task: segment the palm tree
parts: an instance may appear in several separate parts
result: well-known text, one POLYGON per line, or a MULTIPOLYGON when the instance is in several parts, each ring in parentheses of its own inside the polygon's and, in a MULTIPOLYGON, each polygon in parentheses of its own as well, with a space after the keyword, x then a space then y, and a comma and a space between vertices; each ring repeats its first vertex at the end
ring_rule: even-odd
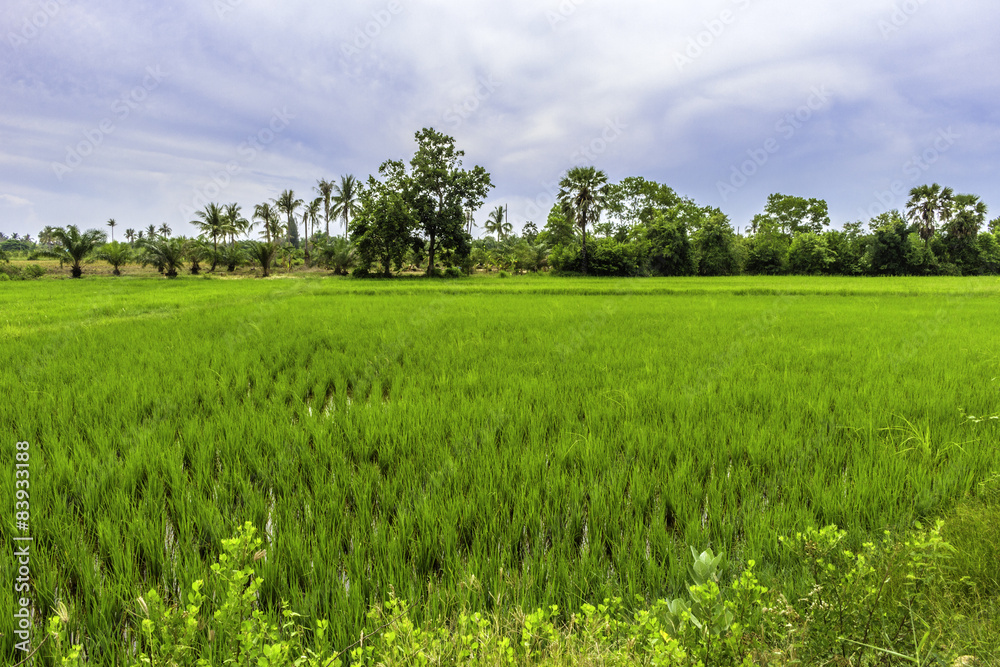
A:
POLYGON ((340 184, 334 186, 333 191, 334 215, 343 219, 344 223, 345 238, 347 235, 349 220, 352 219, 359 209, 358 196, 358 187, 356 179, 353 175, 341 176, 340 184))
POLYGON ((136 237, 136 231, 130 228, 125 230, 125 235, 126 239, 130 244, 133 243, 136 237))
POLYGON ((474 210, 471 208, 465 208, 464 210, 466 217, 466 232, 471 235, 474 227, 476 226, 474 220, 474 210))
POLYGON ((346 275, 349 269, 353 268, 356 263, 356 252, 354 246, 347 238, 341 237, 337 237, 331 239, 321 247, 319 252, 321 260, 328 268, 338 275, 346 275))
POLYGON ((146 228, 146 234, 147 240, 155 238, 157 235, 157 231, 155 225, 151 224, 146 228))
POLYGON ((950 235, 957 239, 967 239, 976 237, 986 219, 988 207, 978 196, 969 194, 955 195, 952 200, 952 217, 947 230, 950 235))
POLYGON ((238 245, 235 244, 223 247, 219 254, 219 258, 222 264, 226 266, 227 271, 231 273, 241 264, 245 262, 245 251, 238 245))
POLYGON ((936 184, 915 187, 909 192, 910 197, 907 207, 907 214, 911 221, 918 225, 918 233, 924 241, 926 246, 934 235, 939 222, 946 222, 951 219, 953 192, 952 188, 944 188, 936 184))
POLYGON ((272 232, 274 228, 274 223, 277 217, 275 209, 268 203, 266 202, 255 206, 253 218, 261 222, 263 226, 266 242, 270 243, 272 232))
POLYGON ((155 238, 146 240, 143 246, 144 255, 142 260, 143 264, 152 264, 158 267, 167 278, 176 278, 178 274, 178 269, 182 269, 187 246, 182 238, 155 238))
POLYGON ((505 222, 505 210, 503 206, 499 206, 490 212, 488 219, 484 226, 487 233, 496 233, 498 241, 501 241, 512 232, 512 226, 509 222, 505 222))
POLYGON ((302 217, 306 233, 306 239, 305 243, 306 249, 305 255, 307 267, 309 263, 309 243, 310 233, 309 235, 310 226, 312 226, 314 232, 315 227, 318 223, 320 214, 323 204, 322 198, 316 198, 307 204, 302 217))
POLYGON ((114 228, 116 227, 118 223, 113 218, 108 220, 107 225, 111 230, 111 240, 114 241, 114 228))
POLYGON ((101 231, 94 229, 81 233, 76 225, 70 225, 65 228, 56 228, 52 230, 52 239, 58 247, 39 251, 40 255, 54 258, 71 263, 72 278, 81 278, 82 274, 81 262, 94 251, 96 247, 102 243, 105 237, 101 231))
POLYGON ((214 270, 219 254, 215 249, 211 248, 201 239, 186 240, 185 249, 186 258, 191 261, 190 274, 195 275, 200 274, 201 268, 201 262, 210 257, 212 260, 214 270))
POLYGON ((586 167, 575 167, 569 170, 560 183, 559 200, 583 233, 582 256, 582 273, 587 274, 586 230, 588 224, 595 223, 599 220, 601 211, 604 206, 607 189, 607 175, 591 166, 586 167))
POLYGON ((172 230, 164 221, 161 225, 158 230, 162 236, 169 238, 172 230))
POLYGON ((323 208, 325 216, 325 232, 328 237, 330 234, 331 201, 334 185, 333 183, 324 179, 319 179, 314 189, 319 194, 323 204, 323 208))
POLYGON ((241 210, 241 206, 237 203, 230 203, 224 207, 224 230, 230 237, 230 243, 235 245, 235 237, 239 234, 244 233, 251 224, 248 220, 243 217, 241 210))
POLYGON ((284 213, 287 219, 287 232, 292 245, 299 248, 299 240, 298 233, 295 221, 295 210, 304 203, 302 199, 297 199, 294 194, 293 190, 289 189, 284 191, 278 198, 272 200, 279 212, 284 213))
POLYGON ((215 257, 218 253, 218 239, 225 236, 226 228, 225 211, 218 203, 207 203, 203 210, 196 212, 196 216, 200 219, 190 222, 194 225, 205 235, 209 236, 213 243, 213 257, 211 271, 215 270, 217 262, 215 257))
POLYGON ((46 225, 43 229, 39 234, 38 240, 40 244, 50 246, 54 243, 53 233, 55 229, 51 226, 46 225))
POLYGON ((278 244, 270 242, 250 242, 249 247, 249 255, 251 260, 256 263, 260 264, 262 271, 262 277, 268 277, 270 274, 270 269, 278 250, 278 244))
POLYGON ((124 243, 113 241, 98 248, 94 254, 96 259, 108 262, 113 268, 113 276, 121 276, 120 267, 129 263, 132 259, 132 250, 130 246, 124 243))

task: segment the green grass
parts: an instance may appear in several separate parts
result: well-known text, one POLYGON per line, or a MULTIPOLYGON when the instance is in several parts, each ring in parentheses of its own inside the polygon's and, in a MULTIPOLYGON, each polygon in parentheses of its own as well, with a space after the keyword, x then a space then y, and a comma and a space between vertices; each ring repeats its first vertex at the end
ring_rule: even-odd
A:
MULTIPOLYGON (((336 644, 356 640, 369 605, 395 592, 430 616, 447 617, 457 610, 557 605, 569 609, 610 596, 656 598, 678 593, 687 577, 688 545, 727 551, 735 565, 754 557, 763 577, 794 582, 798 567, 775 539, 810 525, 837 524, 858 536, 898 530, 983 494, 1000 469, 997 420, 974 423, 964 416, 1000 413, 999 282, 996 278, 924 279, 773 278, 606 280, 535 277, 377 281, 329 279, 221 280, 184 277, 173 281, 135 277, 5 283, 0 290, 0 394, 0 430, 7 462, 18 439, 32 443, 33 592, 40 619, 61 598, 94 656, 119 652, 137 593, 156 585, 170 594, 205 576, 224 539, 246 520, 262 528, 267 540, 262 600, 275 608, 283 597, 308 618, 329 618, 336 644)), ((0 620, 2 655, 11 656, 9 615, 0 620)), ((13 564, 1 560, 0 581, 13 581, 13 564)), ((0 502, 13 508, 12 472, 0 502)), ((4 583, 0 606, 12 609, 10 587, 4 583)), ((13 524, 3 521, 1 538, 9 544, 13 524)))

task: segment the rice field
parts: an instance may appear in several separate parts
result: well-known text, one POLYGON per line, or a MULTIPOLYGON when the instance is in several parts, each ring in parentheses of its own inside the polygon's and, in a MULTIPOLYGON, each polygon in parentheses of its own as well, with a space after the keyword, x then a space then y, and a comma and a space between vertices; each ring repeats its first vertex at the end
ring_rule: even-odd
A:
MULTIPOLYGON (((185 278, 172 281, 141 278, 7 282, 0 290, 0 423, 5 461, 13 462, 15 441, 31 442, 32 592, 39 621, 63 600, 92 656, 114 657, 126 646, 137 595, 153 586, 176 594, 207 574, 225 539, 249 520, 265 534, 262 599, 275 609, 283 598, 307 618, 329 618, 338 644, 356 640, 369 606, 391 595, 419 602, 422 614, 447 616, 463 606, 487 610, 499 605, 576 607, 609 596, 649 600, 676 593, 685 582, 690 546, 725 550, 736 564, 754 557, 765 577, 794 581, 797 568, 775 539, 810 525, 836 524, 861 535, 875 535, 945 511, 1000 475, 1000 372, 1000 281, 995 278, 848 279, 781 278, 595 280, 540 277, 373 281, 321 278, 234 280, 185 278)), ((0 558, 0 607, 11 610, 15 563, 0 558)), ((10 615, 0 618, 3 660, 13 655, 10 615)), ((4 508, 15 505, 12 463, 1 487, 4 508)), ((13 523, 4 520, 2 540, 11 545, 13 523)))

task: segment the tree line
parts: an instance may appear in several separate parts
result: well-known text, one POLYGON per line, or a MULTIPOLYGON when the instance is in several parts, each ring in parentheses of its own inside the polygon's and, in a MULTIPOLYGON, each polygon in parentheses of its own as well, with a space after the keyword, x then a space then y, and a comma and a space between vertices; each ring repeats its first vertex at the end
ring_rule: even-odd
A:
POLYGON ((83 262, 100 259, 112 265, 116 276, 127 263, 153 265, 170 278, 186 267, 193 273, 251 266, 267 277, 275 264, 317 266, 342 274, 391 276, 405 270, 462 275, 478 270, 537 271, 603 276, 774 275, 978 275, 1000 273, 1000 217, 987 223, 987 207, 977 195, 961 194, 936 184, 912 188, 905 211, 894 210, 832 230, 826 201, 774 193, 745 229, 735 229, 725 213, 677 194, 671 187, 635 176, 610 184, 605 173, 592 166, 570 168, 560 181, 557 199, 541 229, 531 220, 515 235, 502 206, 491 210, 484 226, 487 237, 474 240, 475 217, 493 186, 489 172, 480 166, 465 169, 454 138, 426 127, 415 135, 417 148, 409 163, 390 159, 363 183, 350 174, 335 182, 320 179, 314 188, 316 197, 306 202, 289 189, 276 198, 255 206, 249 220, 239 204, 208 203, 196 216, 197 238, 172 237, 169 225, 124 230, 125 243, 114 240, 115 219, 107 221, 112 240, 101 230, 45 227, 36 239, 0 236, 0 262, 13 253, 53 257, 70 266, 73 277, 81 277, 83 262), (343 230, 343 235, 331 235, 331 223, 343 230))

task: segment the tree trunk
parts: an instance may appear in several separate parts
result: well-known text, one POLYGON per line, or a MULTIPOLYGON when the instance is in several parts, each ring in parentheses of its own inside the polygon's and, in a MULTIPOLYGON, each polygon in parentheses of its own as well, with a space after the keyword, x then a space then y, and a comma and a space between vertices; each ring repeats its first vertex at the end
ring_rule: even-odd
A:
POLYGON ((434 267, 435 245, 435 236, 432 232, 430 235, 429 249, 428 260, 428 267, 426 275, 430 276, 434 274, 434 267))
POLYGON ((585 276, 587 273, 587 259, 586 238, 587 238, 586 231, 586 227, 584 227, 583 232, 582 258, 582 271, 585 276))
POLYGON ((73 278, 82 278, 82 269, 79 264, 74 264, 72 268, 72 272, 71 274, 73 278))

